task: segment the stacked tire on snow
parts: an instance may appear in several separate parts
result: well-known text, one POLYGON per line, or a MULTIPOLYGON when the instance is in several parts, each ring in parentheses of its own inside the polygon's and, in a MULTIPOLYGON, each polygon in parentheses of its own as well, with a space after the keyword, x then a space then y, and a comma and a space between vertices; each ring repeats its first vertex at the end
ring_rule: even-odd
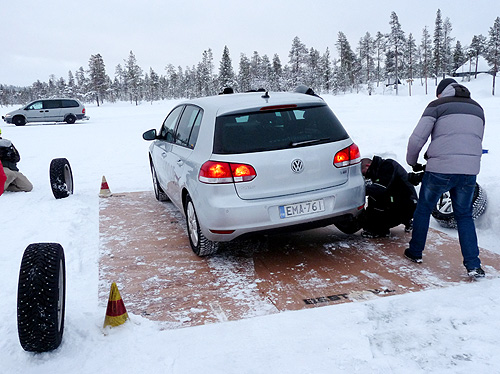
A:
MULTIPOLYGON (((454 215, 449 192, 445 192, 441 197, 433 211, 432 215, 441 226, 447 228, 457 228, 457 224, 454 215)), ((473 197, 473 208, 472 215, 473 219, 475 219, 482 215, 486 209, 487 203, 487 198, 486 193, 482 187, 476 183, 475 189, 473 197)))
POLYGON ((57 199, 65 198, 72 194, 74 189, 72 171, 69 163, 66 158, 56 158, 51 161, 49 173, 50 177, 51 188, 54 196, 57 199))
POLYGON ((32 352, 44 352, 56 349, 61 344, 64 327, 66 279, 65 258, 62 246, 57 243, 35 243, 29 245, 26 249, 23 256, 19 276, 17 310, 18 333, 20 342, 24 350, 32 352))

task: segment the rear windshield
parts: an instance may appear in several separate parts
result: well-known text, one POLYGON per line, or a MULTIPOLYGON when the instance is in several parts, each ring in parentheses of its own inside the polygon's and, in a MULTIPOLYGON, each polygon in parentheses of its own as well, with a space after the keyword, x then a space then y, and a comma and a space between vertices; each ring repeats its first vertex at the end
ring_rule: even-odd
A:
POLYGON ((216 121, 214 143, 214 154, 231 154, 267 151, 306 146, 343 140, 348 138, 348 134, 327 105, 306 107, 285 110, 254 112, 250 113, 219 116, 216 121))

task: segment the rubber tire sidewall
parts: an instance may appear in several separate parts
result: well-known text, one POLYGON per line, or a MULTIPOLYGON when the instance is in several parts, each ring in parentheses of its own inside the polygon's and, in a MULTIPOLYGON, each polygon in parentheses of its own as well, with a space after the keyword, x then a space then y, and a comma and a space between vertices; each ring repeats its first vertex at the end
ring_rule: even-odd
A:
POLYGON ((25 118, 21 116, 15 116, 13 119, 12 123, 16 126, 24 126, 27 122, 25 118), (23 120, 18 120, 18 119, 22 119, 23 120))
POLYGON ((72 114, 70 114, 65 117, 65 122, 68 124, 74 124, 76 121, 76 116, 72 114))
POLYGON ((73 177, 71 168, 69 163, 66 158, 56 158, 51 161, 49 173, 50 175, 50 182, 52 191, 55 198, 58 199, 65 198, 72 194, 73 194, 74 188, 73 177))
MULTIPOLYGON (((487 196, 485 191, 477 182, 476 184, 473 197, 472 208, 472 218, 475 219, 482 215, 486 209, 487 203, 487 196)), ((444 213, 440 212, 436 207, 432 212, 432 216, 438 223, 441 227, 448 228, 457 228, 457 224, 452 210, 450 213, 444 213)))
POLYGON ((64 326, 66 283, 66 275, 64 251, 61 245, 57 243, 35 243, 29 245, 25 251, 22 259, 19 276, 17 307, 18 336, 23 349, 30 352, 46 352, 58 348, 62 341, 64 326))
POLYGON ((219 248, 219 244, 220 243, 208 240, 201 231, 195 208, 193 203, 189 195, 186 198, 185 209, 186 223, 188 234, 188 236, 191 248, 195 254, 201 257, 211 255, 217 252, 219 248), (192 230, 195 229, 196 233, 198 239, 196 245, 192 238, 192 230), (189 211, 192 207, 192 212, 189 211))

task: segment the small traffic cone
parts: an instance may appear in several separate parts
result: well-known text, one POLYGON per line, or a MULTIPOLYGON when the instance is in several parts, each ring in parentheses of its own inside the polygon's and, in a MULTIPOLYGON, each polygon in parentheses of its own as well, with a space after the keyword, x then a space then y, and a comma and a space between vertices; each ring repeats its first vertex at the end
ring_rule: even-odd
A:
POLYGON ((108 197, 112 196, 112 194, 110 190, 107 182, 105 177, 103 175, 102 180, 101 187, 99 195, 99 197, 108 197))
POLYGON ((107 326, 115 327, 120 325, 124 323, 129 319, 128 314, 125 307, 116 284, 114 281, 111 286, 107 308, 106 314, 103 326, 104 329, 107 326))

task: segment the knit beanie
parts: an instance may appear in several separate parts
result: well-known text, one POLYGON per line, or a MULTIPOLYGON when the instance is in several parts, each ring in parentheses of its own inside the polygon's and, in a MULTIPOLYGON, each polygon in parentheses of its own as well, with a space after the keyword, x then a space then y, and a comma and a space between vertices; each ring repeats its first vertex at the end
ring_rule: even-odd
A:
POLYGON ((447 78, 442 80, 441 81, 438 85, 436 91, 436 97, 440 95, 447 86, 453 83, 458 83, 453 79, 451 78, 447 78))

